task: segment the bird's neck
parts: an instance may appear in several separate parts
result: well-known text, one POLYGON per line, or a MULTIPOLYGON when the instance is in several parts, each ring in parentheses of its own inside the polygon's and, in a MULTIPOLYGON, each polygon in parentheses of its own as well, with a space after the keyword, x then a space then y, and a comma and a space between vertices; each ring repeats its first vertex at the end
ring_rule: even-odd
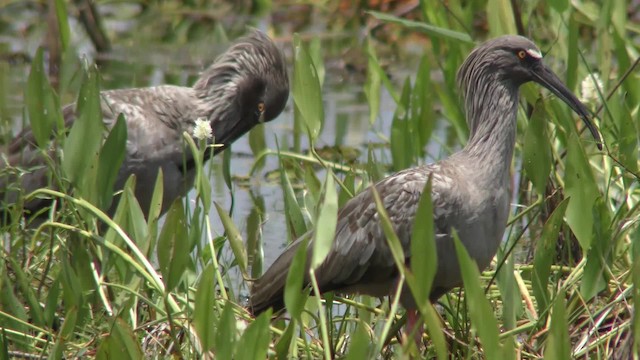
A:
POLYGON ((474 93, 467 92, 466 99, 467 118, 470 129, 470 139, 463 151, 475 161, 478 165, 487 169, 496 169, 495 173, 490 175, 504 180, 508 175, 514 151, 516 135, 516 123, 518 100, 518 87, 511 87, 496 79, 492 81, 486 81, 483 89, 479 89, 474 93))

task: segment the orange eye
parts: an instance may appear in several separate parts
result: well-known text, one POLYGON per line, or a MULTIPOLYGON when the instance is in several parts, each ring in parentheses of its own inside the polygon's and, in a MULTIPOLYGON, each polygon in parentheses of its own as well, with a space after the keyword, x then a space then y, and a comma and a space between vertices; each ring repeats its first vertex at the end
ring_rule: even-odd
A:
POLYGON ((265 110, 265 106, 264 102, 259 102, 257 108, 260 113, 264 112, 265 110))
POLYGON ((526 53, 524 50, 520 50, 519 52, 518 50, 517 56, 522 60, 524 60, 525 59, 527 54, 526 53))

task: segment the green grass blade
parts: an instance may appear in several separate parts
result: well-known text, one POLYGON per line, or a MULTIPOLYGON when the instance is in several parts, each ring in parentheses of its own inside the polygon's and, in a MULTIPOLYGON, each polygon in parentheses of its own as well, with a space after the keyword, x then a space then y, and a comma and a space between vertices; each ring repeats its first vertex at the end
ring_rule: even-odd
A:
POLYGON ((375 11, 368 11, 367 13, 380 20, 387 22, 401 25, 412 30, 416 30, 425 33, 425 34, 452 41, 461 42, 472 43, 472 40, 468 34, 420 22, 408 20, 391 15, 375 11))

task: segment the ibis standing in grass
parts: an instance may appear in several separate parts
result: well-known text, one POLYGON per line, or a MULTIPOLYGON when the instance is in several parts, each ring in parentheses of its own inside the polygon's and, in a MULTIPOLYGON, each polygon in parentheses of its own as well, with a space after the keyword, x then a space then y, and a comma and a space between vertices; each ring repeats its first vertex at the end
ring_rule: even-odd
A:
MULTIPOLYGON (((511 191, 510 170, 516 139, 516 121, 519 98, 519 88, 522 84, 532 81, 542 85, 562 100, 583 119, 600 147, 599 132, 590 121, 587 109, 543 62, 540 50, 529 39, 519 36, 503 36, 484 43, 475 48, 458 71, 458 82, 462 92, 471 139, 464 148, 448 158, 433 164, 407 169, 385 178, 374 185, 402 246, 407 264, 410 260, 410 241, 419 201, 428 178, 432 178, 433 217, 437 252, 437 269, 430 295, 431 302, 462 283, 462 278, 452 236, 454 229, 471 257, 481 270, 486 268, 496 253, 504 233, 508 218, 511 191)), ((396 289, 399 273, 381 225, 373 193, 370 187, 348 201, 339 212, 334 241, 327 256, 315 272, 320 293, 332 291, 349 294, 358 293, 379 297, 388 295, 396 289)), ((291 261, 303 240, 299 239, 289 245, 265 273, 252 284, 249 308, 256 314, 270 308, 283 309, 283 292, 291 261)), ((405 285, 399 301, 414 319, 417 306, 413 297, 405 285)), ((311 257, 313 246, 309 243, 307 251, 307 271, 311 257)), ((304 276, 305 286, 309 286, 309 271, 304 276)), ((420 258, 420 254, 412 254, 413 259, 420 258)))

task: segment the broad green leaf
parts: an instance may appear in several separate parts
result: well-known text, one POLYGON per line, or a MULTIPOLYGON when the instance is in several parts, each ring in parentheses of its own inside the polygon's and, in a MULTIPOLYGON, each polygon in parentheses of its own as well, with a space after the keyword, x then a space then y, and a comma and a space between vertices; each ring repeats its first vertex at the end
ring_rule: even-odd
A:
POLYGON ((117 119, 116 123, 110 131, 100 151, 98 169, 96 180, 96 192, 101 196, 98 204, 102 209, 107 210, 111 204, 114 191, 114 186, 118 175, 118 171, 125 157, 127 136, 127 128, 125 120, 121 113, 117 119))
POLYGON ((565 176, 564 180, 565 184, 565 197, 571 197, 566 213, 566 221, 575 235, 584 251, 588 250, 591 244, 592 239, 593 219, 592 211, 595 200, 599 195, 599 191, 596 185, 592 171, 583 148, 576 133, 573 130, 569 137, 568 142, 565 176))
POLYGON ((303 284, 306 277, 308 243, 312 233, 304 234, 296 251, 288 271, 284 293, 284 302, 287 310, 293 319, 299 319, 310 290, 303 291, 303 284))
POLYGON ((195 301, 192 321, 201 343, 202 350, 206 352, 212 349, 215 343, 215 334, 216 326, 212 325, 216 323, 217 317, 214 311, 216 298, 215 289, 215 275, 213 265, 209 264, 202 272, 195 295, 195 301))
POLYGON ((581 296, 587 301, 591 299, 607 287, 608 279, 611 267, 611 254, 615 245, 610 239, 612 239, 611 226, 611 215, 607 206, 602 198, 597 198, 592 210, 592 217, 594 220, 594 234, 592 243, 586 255, 586 262, 580 288, 581 296))
POLYGON ((452 41, 472 43, 472 41, 468 34, 463 33, 440 27, 435 26, 421 22, 408 20, 384 13, 373 11, 368 11, 367 13, 382 21, 398 24, 410 29, 419 31, 429 35, 452 41))
POLYGON ((233 221, 223 208, 216 202, 213 202, 215 206, 225 230, 229 243, 242 274, 246 274, 247 266, 247 256, 241 234, 233 222, 233 221))
POLYGON ((266 359, 271 338, 269 329, 269 325, 271 316, 271 311, 269 310, 259 315, 255 320, 248 325, 237 345, 237 347, 235 359, 266 359))
POLYGON ((524 139, 523 153, 525 170, 535 189, 539 196, 544 196, 548 178, 551 170, 551 151, 548 136, 545 131, 547 114, 542 101, 538 101, 531 116, 524 139))
POLYGON ((77 105, 77 117, 64 144, 64 156, 62 164, 66 174, 71 182, 79 189, 83 197, 88 198, 94 196, 93 189, 96 173, 97 161, 102 143, 104 126, 102 120, 101 102, 99 88, 99 77, 97 71, 95 70, 88 72, 80 90, 77 105))
POLYGON ((297 321, 293 318, 288 323, 286 328, 281 336, 275 346, 276 358, 279 359, 288 359, 289 349, 292 342, 293 336, 296 326, 297 321))
POLYGON ((433 221, 433 206, 431 196, 431 176, 425 185, 421 196, 418 205, 414 220, 411 241, 411 259, 410 264, 412 273, 419 281, 416 282, 416 287, 411 289, 414 297, 420 309, 428 305, 433 280, 437 270, 437 253, 435 241, 435 233, 433 221))
POLYGON ((128 324, 120 318, 116 318, 110 332, 105 336, 97 350, 96 359, 139 359, 144 357, 144 354, 140 346, 140 343, 137 336, 128 324))
POLYGON ((54 126, 62 116, 59 104, 57 97, 46 76, 43 64, 43 49, 39 47, 32 62, 31 70, 27 82, 26 91, 24 97, 29 116, 31 128, 37 144, 41 149, 48 149, 48 144, 52 135, 52 131, 54 126))
POLYGON ((365 328, 366 325, 361 321, 358 321, 355 329, 352 334, 353 339, 349 347, 347 355, 345 360, 355 360, 368 359, 372 358, 371 355, 371 344, 374 339, 371 339, 365 328))
POLYGON ((320 88, 324 87, 323 86, 325 74, 325 69, 323 60, 322 47, 322 43, 318 37, 313 37, 310 41, 308 46, 309 50, 309 54, 312 60, 312 62, 315 67, 319 81, 320 88))
MULTIPOLYGON (((226 302, 218 323, 217 326, 215 340, 215 352, 216 358, 223 359, 233 359, 233 352, 235 348, 237 331, 236 320, 234 314, 232 302, 226 302)), ((209 325, 213 326, 214 324, 209 325)))
POLYGON ((502 351, 499 339, 498 324, 492 308, 485 296, 484 292, 479 283, 480 273, 475 262, 471 258, 466 249, 454 231, 453 238, 457 256, 461 271, 465 292, 466 299, 469 309, 469 315, 471 319, 471 324, 476 330, 484 351, 484 356, 488 359, 500 359, 502 356, 502 351))
POLYGON ((567 319, 565 307, 565 294, 563 290, 558 292, 558 293, 554 301, 553 312, 551 315, 551 323, 549 327, 549 332, 544 354, 544 359, 555 360, 571 359, 571 345, 569 337, 567 319))
POLYGON ((537 301, 539 314, 545 314, 549 306, 549 295, 547 287, 549 282, 550 270, 552 264, 555 258, 559 231, 562 224, 565 212, 570 200, 566 198, 559 204, 549 217, 545 223, 541 237, 537 242, 535 253, 532 280, 532 291, 537 301))
POLYGON ((293 87, 292 92, 295 105, 299 111, 305 123, 307 132, 312 143, 319 136, 324 118, 321 88, 316 68, 308 52, 302 44, 299 35, 294 34, 294 64, 293 87))
POLYGON ((188 230, 184 216, 184 209, 181 199, 177 199, 170 208, 167 214, 164 225, 159 236, 157 253, 159 266, 167 291, 173 290, 179 283, 189 262, 189 251, 187 239, 188 235, 188 230))
POLYGON ((334 240, 337 221, 338 208, 337 191, 336 191, 332 171, 327 168, 327 174, 323 191, 324 198, 315 226, 313 245, 313 251, 311 261, 311 268, 316 269, 324 261, 330 250, 334 240))
MULTIPOLYGON (((258 124, 249 131, 248 139, 251 150, 254 157, 267 149, 267 146, 265 138, 265 131, 264 124, 258 124)), ((265 165, 265 158, 257 159, 256 166, 255 164, 253 168, 260 169, 265 165)), ((225 171, 225 182, 227 176, 225 171)))

